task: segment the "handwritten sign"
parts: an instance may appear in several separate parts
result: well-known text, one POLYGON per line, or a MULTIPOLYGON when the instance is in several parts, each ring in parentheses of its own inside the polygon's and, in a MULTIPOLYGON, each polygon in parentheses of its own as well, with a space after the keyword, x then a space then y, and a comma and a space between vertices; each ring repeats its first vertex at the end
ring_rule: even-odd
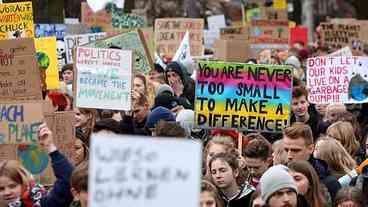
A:
POLYGON ((155 36, 156 48, 160 55, 165 55, 172 58, 175 54, 182 40, 185 35, 186 31, 190 32, 189 36, 190 41, 191 55, 194 56, 202 56, 204 51, 203 41, 204 31, 203 33, 204 25, 204 19, 174 18, 166 18, 164 19, 156 19, 155 24, 155 36))
POLYGON ((368 57, 317 57, 315 58, 311 58, 307 60, 307 86, 309 89, 309 96, 308 100, 312 103, 363 103, 368 102, 368 73, 366 69, 368 66, 368 57))
POLYGON ((64 40, 66 52, 66 56, 67 64, 69 64, 73 63, 73 49, 74 49, 78 46, 79 46, 102 39, 106 37, 106 33, 89 33, 91 34, 72 35, 68 35, 64 37, 64 40))
POLYGON ((145 39, 141 30, 139 29, 135 31, 126 32, 109 38, 101 40, 85 45, 86 47, 105 48, 111 48, 109 47, 120 48, 126 50, 132 50, 134 58, 134 64, 133 68, 134 72, 139 72, 144 74, 148 74, 148 73, 153 67, 153 60, 151 56, 147 47, 145 39))
POLYGON ((35 39, 36 55, 39 68, 41 75, 41 80, 43 88, 44 89, 58 89, 59 87, 59 82, 58 63, 56 51, 57 51, 56 42, 56 38, 54 37, 44 37, 35 39))
POLYGON ((290 105, 292 85, 292 69, 286 66, 248 64, 204 61, 200 61, 197 75, 195 109, 196 113, 195 121, 197 125, 202 128, 232 128, 242 130, 276 132, 281 132, 284 127, 288 126, 290 111, 290 105))
POLYGON ((36 53, 35 51, 34 40, 29 38, 22 39, 4 40, 0 40, 0 100, 3 101, 28 100, 42 100, 40 72, 38 68, 35 55, 36 53))
POLYGON ((249 35, 249 31, 248 27, 244 26, 236 26, 232 27, 220 28, 220 39, 225 40, 249 40, 250 36, 249 35))
POLYGON ((102 28, 103 31, 112 27, 111 23, 112 19, 112 14, 110 13, 106 10, 101 10, 97 12, 93 12, 92 10, 86 2, 82 2, 81 5, 81 21, 84 25, 85 24, 90 27, 98 27, 102 28))
POLYGON ((131 89, 132 69, 132 51, 126 51, 115 49, 89 48, 83 47, 78 47, 76 51, 77 85, 75 98, 77 107, 92 108, 123 110, 130 110, 131 106, 131 98, 130 93, 131 89))
POLYGON ((38 101, 36 102, 14 103, 0 103, 0 144, 12 144, 16 143, 18 144, 33 143, 37 143, 37 131, 39 126, 43 121, 43 106, 42 102, 38 101))
POLYGON ((91 207, 125 205, 127 206, 146 207, 148 202, 151 206, 175 206, 179 207, 198 206, 200 190, 201 168, 201 143, 190 140, 168 139, 163 138, 155 139, 143 137, 120 136, 115 134, 109 135, 97 134, 92 137, 90 158, 89 179, 89 203, 91 207))
POLYGON ((64 155, 70 159, 72 158, 73 154, 75 151, 73 145, 74 147, 75 137, 75 126, 74 128, 75 120, 75 113, 72 111, 63 111, 65 112, 61 112, 47 113, 45 115, 45 120, 49 129, 53 132, 53 136, 55 144, 58 148, 64 155))
POLYGON ((19 2, 15 3, 8 3, 0 4, 0 39, 11 39, 23 37, 34 37, 33 14, 32 6, 32 2, 19 2))
POLYGON ((321 43, 332 48, 341 48, 348 45, 351 49, 355 49, 359 51, 363 51, 368 45, 368 40, 367 36, 368 32, 366 26, 359 21, 352 21, 348 23, 321 23, 321 43))
POLYGON ((251 43, 256 44, 260 43, 261 44, 288 44, 289 40, 289 28, 288 21, 278 20, 254 20, 252 21, 251 22, 250 33, 250 37, 251 43))
POLYGON ((332 56, 336 57, 341 56, 353 56, 350 47, 346 46, 346 47, 340 49, 326 56, 332 56))

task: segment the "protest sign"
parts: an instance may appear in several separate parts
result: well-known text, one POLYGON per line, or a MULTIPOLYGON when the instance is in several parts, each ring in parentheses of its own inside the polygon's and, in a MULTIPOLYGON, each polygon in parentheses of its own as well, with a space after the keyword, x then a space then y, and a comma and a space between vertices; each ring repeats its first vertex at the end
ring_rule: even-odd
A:
POLYGON ((215 40, 219 38, 220 36, 220 31, 218 30, 204 30, 204 45, 206 49, 213 49, 215 40))
POLYGON ((361 21, 355 21, 347 23, 321 23, 321 42, 328 47, 338 49, 348 45, 352 49, 356 50, 361 51, 368 47, 368 30, 361 21))
POLYGON ((42 88, 45 89, 58 89, 59 87, 59 82, 58 63, 56 51, 56 38, 54 37, 44 37, 35 39, 36 55, 39 69, 41 74, 41 78, 42 88))
POLYGON ((103 134, 97 133, 92 136, 90 156, 89 173, 89 203, 90 207, 126 205, 126 206, 145 207, 149 202, 150 206, 174 206, 179 207, 198 206, 199 200, 201 176, 201 164, 202 160, 201 145, 199 142, 191 140, 158 138, 136 137, 127 136, 112 134, 103 134))
POLYGON ((287 7, 287 0, 273 0, 273 7, 276 9, 286 9, 287 7))
POLYGON ((81 22, 89 27, 99 27, 104 31, 112 27, 111 23, 112 19, 112 14, 110 13, 106 10, 101 10, 97 12, 93 12, 93 11, 86 2, 82 2, 81 5, 81 22))
POLYGON ((111 37, 101 40, 84 45, 84 46, 88 47, 103 48, 109 48, 111 47, 116 48, 120 48, 124 50, 132 50, 134 59, 133 66, 133 72, 139 72, 144 74, 148 74, 148 73, 153 67, 153 59, 150 54, 145 41, 142 31, 140 29, 124 33, 111 37))
POLYGON ((218 39, 214 41, 214 55, 215 59, 224 61, 228 61, 241 62, 251 58, 250 53, 250 47, 249 45, 246 41, 242 40, 232 39, 228 40, 218 39))
POLYGON ((249 40, 250 36, 249 35, 248 27, 244 26, 238 26, 236 27, 231 27, 221 28, 220 31, 220 39, 225 40, 249 40))
POLYGON ((43 121, 43 106, 42 101, 32 101, 30 102, 18 102, 0 103, 0 144, 22 144, 37 143, 37 132, 39 126, 43 121))
POLYGON ((111 49, 95 48, 77 47, 76 52, 76 90, 75 101, 77 107, 122 110, 131 110, 131 95, 132 63, 133 59, 132 55, 132 51, 125 50, 111 49))
POLYGON ((261 51, 265 49, 288 49, 289 45, 289 28, 288 21, 280 20, 253 20, 251 22, 250 33, 249 31, 250 37, 250 47, 253 52, 253 54, 257 54, 261 51))
POLYGON ((321 103, 363 103, 368 102, 368 77, 367 79, 368 73, 366 69, 368 66, 368 57, 317 57, 307 59, 307 86, 309 90, 309 96, 308 100, 312 103, 320 104, 321 103))
POLYGON ((21 39, 5 40, 0 40, 1 55, 0 56, 0 100, 3 101, 28 100, 41 100, 42 98, 40 72, 37 65, 35 48, 33 39, 29 38, 19 38, 21 39))
POLYGON ((348 57, 353 56, 350 47, 346 46, 346 47, 340 49, 326 56, 335 56, 333 57, 342 56, 346 56, 348 57))
POLYGON ((24 2, 8 3, 0 4, 0 39, 11 39, 25 37, 34 37, 33 13, 32 6, 32 2, 30 1, 28 2, 24 2))
POLYGON ((65 112, 60 112, 46 113, 45 116, 45 121, 50 130, 53 132, 53 139, 55 144, 58 148, 58 150, 64 154, 70 161, 72 157, 74 152, 75 152, 74 148, 75 136, 75 126, 74 128, 75 120, 75 113, 72 111, 63 111, 65 112))
POLYGON ((148 24, 145 18, 134 14, 129 14, 125 13, 122 9, 113 9, 112 12, 112 27, 115 28, 137 28, 146 27, 149 25, 148 24))
POLYGON ((64 37, 65 48, 66 52, 66 60, 67 64, 72 64, 73 62, 73 49, 74 49, 78 46, 79 46, 102 39, 106 37, 106 33, 89 33, 91 34, 72 35, 68 35, 64 37))
POLYGON ((290 31, 290 42, 289 40, 290 46, 293 46, 293 44, 300 42, 304 44, 305 47, 308 43, 308 29, 307 27, 297 26, 298 27, 291 28, 290 31))
POLYGON ((252 20, 261 19, 262 19, 262 17, 261 8, 254 8, 250 9, 247 9, 246 12, 246 19, 248 22, 252 20))
POLYGON ((162 19, 155 19, 155 38, 156 48, 159 54, 160 55, 164 55, 168 57, 173 57, 179 46, 181 41, 185 35, 186 31, 189 31, 189 34, 191 53, 192 56, 202 56, 204 51, 203 40, 204 19, 177 18, 166 18, 162 19))
POLYGON ((253 20, 252 22, 251 20, 250 35, 250 39, 252 44, 288 44, 289 42, 289 30, 288 21, 280 20, 253 20))
POLYGON ((56 38, 56 51, 58 63, 58 69, 61 70, 62 66, 66 65, 66 57, 65 50, 64 37, 66 34, 67 26, 64 24, 36 24, 35 27, 35 35, 37 38, 44 37, 48 37, 55 36, 56 38))
POLYGON ((280 65, 264 65, 206 61, 200 61, 197 72, 195 110, 196 112, 195 121, 196 125, 201 128, 232 128, 241 130, 256 131, 281 132, 284 127, 288 126, 289 121, 292 84, 292 68, 280 65))
POLYGON ((288 13, 286 8, 284 9, 276 9, 272 7, 262 7, 261 10, 261 18, 257 18, 259 19, 270 20, 288 20, 288 13))
POLYGON ((209 30, 221 30, 219 29, 224 28, 226 27, 225 16, 223 15, 214 15, 216 16, 211 16, 207 17, 208 27, 209 30))

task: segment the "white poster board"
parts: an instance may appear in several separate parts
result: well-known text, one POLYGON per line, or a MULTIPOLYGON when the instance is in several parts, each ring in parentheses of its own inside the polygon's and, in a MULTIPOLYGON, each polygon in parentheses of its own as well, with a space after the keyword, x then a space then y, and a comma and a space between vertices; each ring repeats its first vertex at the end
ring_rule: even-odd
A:
POLYGON ((312 103, 318 104, 335 103, 363 103, 368 102, 368 57, 353 57, 321 57, 309 58, 307 61, 307 85, 309 92, 309 96, 308 100, 312 103))
POLYGON ((209 30, 220 30, 221 28, 225 28, 226 26, 225 16, 223 15, 213 15, 215 16, 211 16, 207 17, 208 27, 209 30))
POLYGON ((352 53, 352 52, 349 46, 347 46, 345 47, 340 49, 326 56, 335 56, 333 57, 342 56, 353 56, 352 53))
POLYGON ((130 93, 131 89, 132 71, 132 51, 128 50, 110 49, 97 48, 77 47, 76 58, 76 71, 77 75, 76 80, 76 93, 75 98, 77 107, 90 108, 121 110, 131 110, 131 97, 130 93))
POLYGON ((120 206, 125 206, 144 207, 148 206, 157 207, 195 207, 199 205, 201 174, 201 167, 202 151, 201 143, 193 140, 178 139, 172 138, 158 138, 136 137, 111 134, 97 134, 92 135, 90 158, 89 163, 89 207, 120 206))
POLYGON ((73 62, 73 49, 79 46, 102 39, 106 37, 106 33, 102 32, 103 33, 95 33, 76 35, 68 35, 64 37, 64 40, 66 52, 66 58, 67 64, 72 64, 73 62))

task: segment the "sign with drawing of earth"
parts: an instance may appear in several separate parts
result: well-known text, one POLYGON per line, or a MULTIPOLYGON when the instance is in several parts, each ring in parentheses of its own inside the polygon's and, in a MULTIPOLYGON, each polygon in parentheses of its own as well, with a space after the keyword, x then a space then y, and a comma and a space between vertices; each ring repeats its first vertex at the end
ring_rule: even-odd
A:
POLYGON ((20 161, 25 168, 32 174, 36 175, 41 173, 47 168, 49 161, 48 154, 40 149, 37 145, 19 145, 17 149, 17 153, 20 161))

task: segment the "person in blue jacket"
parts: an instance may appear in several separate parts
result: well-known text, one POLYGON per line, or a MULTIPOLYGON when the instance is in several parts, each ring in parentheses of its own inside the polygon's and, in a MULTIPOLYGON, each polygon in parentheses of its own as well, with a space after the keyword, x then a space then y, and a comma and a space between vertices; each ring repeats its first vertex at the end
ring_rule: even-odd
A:
POLYGON ((57 179, 53 186, 52 190, 48 192, 40 185, 35 182, 32 176, 18 161, 12 160, 5 160, 0 163, 0 200, 10 207, 67 207, 72 202, 73 198, 70 189, 70 184, 69 180, 74 168, 65 156, 59 152, 53 141, 53 136, 51 130, 44 124, 42 124, 39 129, 38 134, 39 144, 44 150, 48 152, 51 159, 52 167, 55 175, 57 179))

